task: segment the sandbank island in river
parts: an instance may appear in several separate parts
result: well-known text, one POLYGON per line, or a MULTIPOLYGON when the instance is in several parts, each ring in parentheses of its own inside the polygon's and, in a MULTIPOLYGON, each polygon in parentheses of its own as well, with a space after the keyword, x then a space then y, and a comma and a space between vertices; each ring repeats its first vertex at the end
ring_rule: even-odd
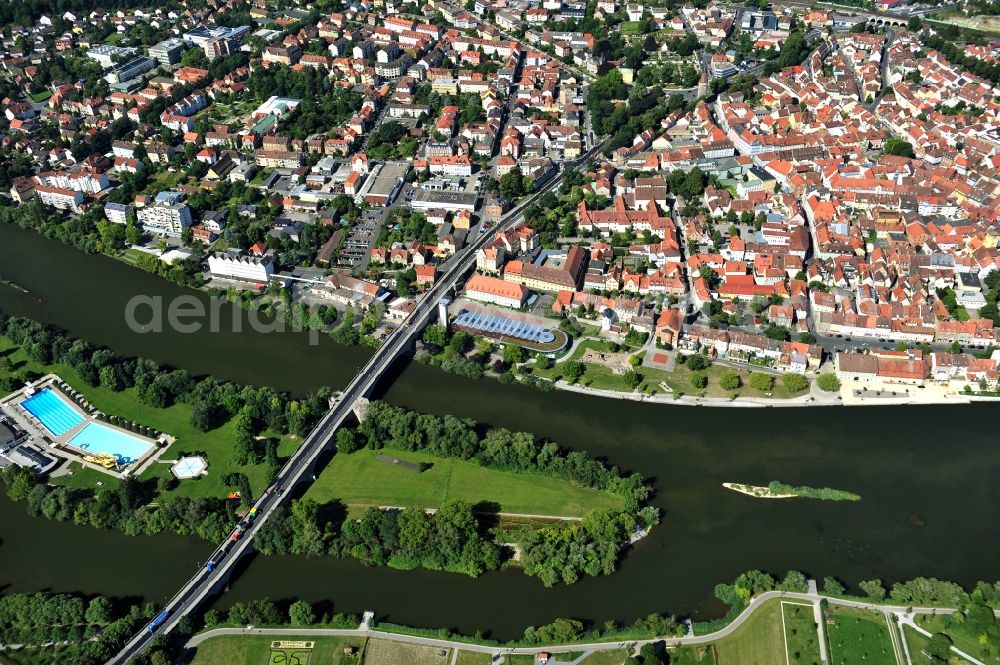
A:
POLYGON ((725 488, 757 498, 770 499, 808 498, 833 501, 857 501, 861 499, 860 495, 846 491, 829 488, 815 488, 804 486, 793 486, 776 481, 772 481, 766 486, 758 486, 736 483, 722 483, 725 488))

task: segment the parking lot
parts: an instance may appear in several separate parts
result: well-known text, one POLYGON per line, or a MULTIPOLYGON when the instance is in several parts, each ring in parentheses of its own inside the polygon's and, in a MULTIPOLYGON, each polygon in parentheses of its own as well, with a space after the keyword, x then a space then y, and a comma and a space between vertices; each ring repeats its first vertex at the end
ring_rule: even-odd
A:
POLYGON ((383 211, 377 210, 367 210, 362 213, 361 219, 351 230, 337 259, 337 267, 349 269, 353 271, 363 269, 369 257, 371 248, 377 239, 381 228, 383 211))

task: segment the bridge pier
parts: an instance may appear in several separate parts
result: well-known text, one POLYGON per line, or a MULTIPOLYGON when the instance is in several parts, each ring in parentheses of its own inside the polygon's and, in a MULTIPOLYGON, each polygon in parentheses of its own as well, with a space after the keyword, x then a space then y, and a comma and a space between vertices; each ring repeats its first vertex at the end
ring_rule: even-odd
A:
POLYGON ((224 592, 226 587, 233 576, 233 572, 239 561, 255 551, 251 543, 239 552, 236 556, 225 568, 223 574, 219 576, 207 590, 206 597, 224 592))
POLYGON ((359 423, 364 420, 370 401, 367 397, 358 397, 352 405, 352 410, 359 423))

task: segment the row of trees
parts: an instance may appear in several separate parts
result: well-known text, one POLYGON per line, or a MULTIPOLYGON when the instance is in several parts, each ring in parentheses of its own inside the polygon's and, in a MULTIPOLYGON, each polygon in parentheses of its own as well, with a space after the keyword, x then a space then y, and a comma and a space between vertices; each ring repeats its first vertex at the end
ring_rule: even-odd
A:
POLYGON ((361 621, 357 615, 338 613, 331 613, 323 608, 302 600, 286 603, 280 603, 267 598, 245 602, 236 602, 227 611, 209 610, 203 616, 205 628, 212 628, 224 622, 241 626, 249 625, 260 626, 289 624, 296 626, 308 626, 319 625, 337 628, 356 628, 361 621))
MULTIPOLYGON (((544 391, 553 390, 553 382, 533 374, 532 368, 522 365, 530 353, 523 347, 516 344, 508 344, 503 347, 498 360, 495 356, 496 347, 490 340, 483 338, 474 341, 474 336, 459 330, 450 334, 440 326, 428 326, 422 337, 423 349, 416 357, 417 361, 436 366, 446 372, 474 379, 478 379, 488 372, 492 372, 500 383, 507 385, 517 382, 544 391), (521 377, 515 376, 516 371, 521 377)), ((552 360, 539 353, 538 358, 550 364, 552 360)))
MULTIPOLYGON (((971 593, 957 583, 931 578, 919 577, 912 580, 897 582, 888 590, 879 578, 858 582, 858 587, 867 598, 875 603, 885 601, 902 606, 933 606, 955 608, 966 608, 979 605, 991 608, 1000 608, 1000 583, 978 582, 971 593)), ((773 590, 805 593, 808 589, 805 575, 798 571, 789 571, 784 579, 780 581, 760 570, 751 570, 741 574, 732 584, 718 584, 715 588, 715 596, 728 605, 743 608, 752 597, 773 590)), ((844 596, 847 590, 844 584, 834 577, 825 577, 820 587, 821 594, 832 596, 844 596)))
POLYGON ((446 503, 432 515, 421 509, 409 509, 401 511, 384 511, 374 508, 368 508, 359 520, 346 522, 335 546, 338 554, 351 556, 368 565, 389 566, 400 569, 423 568, 461 573, 474 577, 499 567, 503 559, 500 547, 479 534, 479 525, 471 504, 465 501, 455 500, 446 503))
POLYGON ((367 565, 388 566, 400 569, 423 568, 463 573, 474 577, 484 572, 498 568, 503 561, 502 548, 480 534, 480 526, 470 503, 458 500, 447 502, 432 515, 419 508, 388 512, 370 507, 358 520, 349 519, 337 524, 343 513, 336 513, 333 506, 321 506, 311 499, 294 500, 289 508, 278 508, 258 532, 255 542, 257 549, 264 554, 329 555, 354 558, 367 565))
POLYGON ((236 522, 235 503, 215 498, 161 497, 153 509, 144 506, 152 497, 154 487, 131 479, 124 479, 114 487, 103 487, 93 491, 46 485, 30 470, 10 465, 0 472, 0 478, 11 500, 25 502, 29 514, 59 521, 71 520, 78 525, 118 529, 129 535, 151 535, 167 532, 182 535, 195 535, 210 541, 222 541, 236 522))
POLYGON ((342 452, 351 452, 362 447, 373 449, 388 448, 423 451, 440 456, 475 461, 485 467, 521 473, 532 473, 563 478, 587 487, 603 490, 625 498, 629 511, 634 512, 652 493, 639 474, 623 475, 616 466, 608 466, 581 451, 566 452, 550 441, 538 441, 529 433, 515 433, 502 428, 493 429, 481 437, 474 421, 448 415, 443 417, 418 413, 375 400, 369 406, 364 420, 356 430, 345 428, 338 432, 338 449, 342 452))
POLYGON ((0 642, 9 645, 13 644, 36 645, 64 642, 77 643, 77 648, 62 653, 66 661, 86 665, 101 663, 113 656, 141 624, 153 616, 154 608, 150 605, 132 605, 126 613, 114 602, 104 597, 96 597, 88 600, 80 595, 38 593, 34 594, 7 594, 0 596, 0 642))
POLYGON ((37 644, 88 639, 114 619, 114 605, 108 598, 98 596, 88 601, 79 595, 37 593, 33 594, 13 594, 0 596, 0 633, 5 644, 37 644))
POLYGON ((192 425, 201 432, 210 431, 239 414, 248 434, 254 435, 265 429, 305 437, 324 411, 329 390, 323 389, 302 400, 296 400, 269 387, 243 386, 209 377, 196 381, 185 369, 170 370, 148 359, 121 358, 109 349, 98 348, 81 340, 74 340, 52 327, 30 319, 0 314, 0 334, 22 348, 31 360, 44 364, 57 363, 69 365, 87 385, 103 387, 117 392, 133 387, 140 403, 156 408, 166 408, 178 402, 192 404, 192 425))
POLYGON ((965 55, 964 48, 966 41, 977 41, 954 25, 935 25, 933 34, 929 31, 922 32, 920 37, 924 45, 943 54, 951 63, 989 81, 995 85, 1000 84, 1000 66, 989 60, 965 55))
POLYGON ((622 545, 627 543, 638 522, 631 513, 608 510, 595 510, 587 514, 581 522, 566 526, 551 526, 539 529, 523 529, 515 536, 522 551, 520 562, 526 574, 538 577, 547 587, 559 582, 572 584, 585 574, 590 576, 607 575, 614 572, 622 545))

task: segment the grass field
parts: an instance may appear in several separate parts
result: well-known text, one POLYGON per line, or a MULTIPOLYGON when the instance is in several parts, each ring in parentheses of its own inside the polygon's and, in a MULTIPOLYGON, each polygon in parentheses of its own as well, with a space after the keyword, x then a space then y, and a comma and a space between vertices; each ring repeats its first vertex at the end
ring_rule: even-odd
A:
POLYGON ((130 265, 136 266, 141 257, 149 255, 147 253, 137 249, 130 248, 123 251, 119 257, 121 261, 130 265))
POLYGON ((819 640, 812 604, 783 601, 781 604, 784 633, 787 649, 788 664, 811 665, 819 665, 820 661, 819 640))
MULTIPOLYGON (((626 650, 612 650, 608 651, 602 651, 596 652, 581 661, 581 665, 622 665, 627 655, 626 650)), ((671 659, 671 663, 675 662, 671 659)))
POLYGON ((832 605, 829 611, 832 622, 828 620, 827 629, 830 661, 832 665, 852 665, 863 662, 867 665, 896 665, 897 661, 892 641, 884 615, 872 611, 832 605))
POLYGON ((909 626, 904 625, 902 630, 913 665, 923 665, 929 663, 935 662, 927 653, 929 643, 929 639, 909 626))
POLYGON ((272 649, 269 654, 268 665, 310 665, 312 657, 312 649, 272 649))
POLYGON ((406 451, 375 451, 364 449, 353 453, 336 455, 305 495, 323 504, 337 499, 350 507, 381 506, 438 507, 447 499, 463 499, 471 502, 488 501, 498 503, 503 512, 578 517, 595 508, 621 508, 625 502, 618 497, 558 479, 486 469, 471 462, 406 451), (431 464, 429 469, 422 471, 376 459, 377 455, 385 455, 409 462, 431 464))
POLYGON ((714 643, 716 660, 719 665, 754 665, 771 664, 778 665, 785 662, 785 653, 781 622, 781 612, 779 601, 775 599, 764 604, 754 611, 744 624, 732 634, 714 643))
POLYGON ((198 647, 189 665, 296 665, 295 658, 298 657, 298 665, 359 665, 364 658, 365 640, 360 638, 307 637, 283 636, 279 639, 286 641, 305 640, 314 641, 314 648, 309 652, 298 649, 272 650, 271 645, 276 638, 269 636, 247 635, 220 636, 209 640, 198 647), (352 656, 344 653, 344 647, 353 647, 357 653, 352 656), (286 657, 280 662, 275 662, 275 653, 282 653, 286 657), (308 653, 308 661, 304 660, 308 653))
POLYGON ((622 35, 627 37, 632 36, 638 36, 642 34, 645 26, 643 21, 626 21, 621 23, 619 27, 622 35))
POLYGON ((488 654, 469 651, 461 651, 460 649, 456 660, 455 665, 491 665, 492 661, 492 657, 488 654))
MULTIPOLYGON (((629 392, 633 391, 625 382, 621 375, 617 374, 608 367, 601 365, 589 363, 585 363, 585 372, 577 383, 597 389, 629 392)), ((587 350, 603 352, 610 351, 610 344, 602 340, 592 339, 586 339, 568 356, 561 362, 548 370, 534 370, 537 375, 551 379, 561 378, 564 372, 565 363, 579 360, 587 350)), ((643 385, 640 385, 639 390, 656 389, 657 384, 661 381, 669 381, 671 374, 657 369, 642 367, 635 370, 643 376, 643 385)), ((632 350, 633 354, 640 351, 632 350)))
POLYGON ((670 665, 715 665, 716 661, 714 655, 714 649, 710 646, 686 646, 669 650, 670 665))
MULTIPOLYGON (((228 491, 217 481, 221 472, 236 468, 232 461, 233 442, 235 438, 234 421, 227 422, 217 429, 204 433, 197 431, 191 424, 191 405, 179 403, 165 409, 150 407, 139 402, 133 389, 117 392, 100 386, 88 387, 71 367, 57 364, 43 365, 31 361, 7 339, 0 337, 0 356, 6 356, 10 364, 9 374, 26 371, 39 375, 56 373, 82 394, 99 410, 147 425, 176 438, 176 440, 160 459, 174 460, 188 452, 203 452, 209 463, 209 474, 203 478, 181 482, 171 491, 171 495, 195 497, 224 496, 228 491)), ((56 478, 53 482, 79 488, 94 488, 100 481, 106 486, 117 481, 109 475, 73 464, 74 475, 56 478)), ((239 470, 247 475, 255 492, 260 493, 265 487, 265 468, 263 464, 242 466, 239 470)), ((169 474, 169 463, 155 463, 142 474, 141 480, 153 480, 169 474)), ((289 437, 279 439, 278 454, 281 459, 290 456, 300 443, 289 437)))
POLYGON ((164 170, 156 175, 156 176, 147 188, 147 191, 156 192, 165 189, 171 189, 177 186, 187 176, 183 170, 177 170, 172 172, 164 170))
POLYGON ((948 25, 957 25, 968 30, 984 33, 995 36, 1000 35, 1000 17, 985 15, 967 16, 963 13, 955 10, 949 10, 937 14, 932 17, 924 17, 924 20, 932 24, 938 23, 948 25))
POLYGON ((526 655, 508 655, 510 656, 505 656, 504 665, 534 665, 535 661, 534 656, 526 655))
POLYGON ((364 665, 398 665, 404 663, 408 665, 449 665, 451 661, 452 650, 444 648, 405 644, 383 640, 371 640, 365 653, 364 665))
POLYGON ((977 635, 972 634, 963 624, 952 623, 947 617, 934 615, 918 615, 915 621, 918 625, 932 633, 945 633, 952 641, 954 646, 960 650, 988 664, 994 665, 1000 663, 1000 654, 996 653, 996 648, 990 650, 988 646, 980 643, 977 635))

